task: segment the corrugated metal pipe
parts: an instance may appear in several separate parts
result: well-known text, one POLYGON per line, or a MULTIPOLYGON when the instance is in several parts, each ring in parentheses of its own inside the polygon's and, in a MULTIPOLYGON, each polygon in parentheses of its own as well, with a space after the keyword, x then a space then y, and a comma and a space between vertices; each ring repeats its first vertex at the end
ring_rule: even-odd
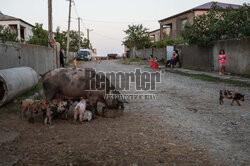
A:
POLYGON ((12 68, 1 70, 0 71, 0 106, 1 106, 15 98, 15 97, 20 95, 36 86, 39 77, 35 70, 29 67, 18 67, 16 68, 12 68))

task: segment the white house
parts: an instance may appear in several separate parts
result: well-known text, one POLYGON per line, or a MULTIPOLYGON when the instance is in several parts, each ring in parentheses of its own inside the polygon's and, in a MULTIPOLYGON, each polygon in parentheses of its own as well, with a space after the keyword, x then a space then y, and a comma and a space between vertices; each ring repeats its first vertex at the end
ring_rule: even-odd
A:
POLYGON ((32 31, 32 29, 34 26, 27 22, 19 18, 16 18, 11 16, 5 15, 0 12, 0 25, 9 26, 13 31, 17 31, 18 33, 18 39, 23 42, 27 41, 33 34, 32 31))

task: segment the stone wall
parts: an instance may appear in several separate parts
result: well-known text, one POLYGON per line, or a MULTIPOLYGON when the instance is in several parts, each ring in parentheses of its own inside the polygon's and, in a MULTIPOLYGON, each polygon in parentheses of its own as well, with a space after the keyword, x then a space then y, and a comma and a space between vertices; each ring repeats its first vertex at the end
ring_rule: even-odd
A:
POLYGON ((213 47, 207 48, 195 46, 177 46, 175 47, 180 53, 181 60, 183 67, 190 68, 197 68, 207 70, 219 71, 219 62, 218 57, 220 49, 224 49, 226 54, 226 72, 229 72, 239 74, 250 74, 250 37, 239 40, 236 39, 232 40, 218 41, 214 43, 213 47))
POLYGON ((159 60, 164 60, 165 62, 166 56, 166 49, 164 48, 150 48, 146 49, 140 49, 135 51, 135 53, 133 53, 133 49, 131 49, 130 54, 131 57, 134 58, 138 57, 144 59, 149 59, 150 55, 153 55, 155 58, 155 55, 158 59, 159 60))
POLYGON ((180 55, 180 60, 183 68, 189 68, 200 69, 209 71, 213 70, 213 47, 207 48, 195 46, 191 46, 181 45, 179 46, 175 46, 175 49, 178 50, 178 51, 180 55))
MULTIPOLYGON (((224 49, 227 57, 226 62, 226 72, 229 72, 239 74, 246 74, 250 75, 250 37, 239 40, 233 40, 219 41, 214 43, 214 46, 209 48, 199 47, 195 45, 191 46, 181 45, 174 47, 179 51, 181 63, 183 67, 187 68, 196 69, 200 69, 210 71, 219 71, 219 64, 218 55, 220 49, 224 49)), ((131 57, 147 58, 147 60, 152 53, 154 57, 155 56, 159 58, 157 59, 166 61, 166 48, 152 48, 148 49, 144 49, 136 50, 134 55, 132 50, 130 53, 131 57)))
POLYGON ((0 43, 0 69, 4 69, 23 66, 27 66, 32 68, 37 72, 40 74, 43 74, 58 67, 56 49, 41 46, 26 44, 15 43, 11 43, 7 42, 9 43, 0 43))
POLYGON ((233 40, 219 41, 214 44, 213 51, 214 58, 213 61, 214 65, 214 69, 215 71, 219 71, 219 62, 218 58, 219 52, 220 49, 224 49, 226 54, 226 71, 229 72, 241 74, 246 74, 250 75, 250 37, 239 40, 233 40))

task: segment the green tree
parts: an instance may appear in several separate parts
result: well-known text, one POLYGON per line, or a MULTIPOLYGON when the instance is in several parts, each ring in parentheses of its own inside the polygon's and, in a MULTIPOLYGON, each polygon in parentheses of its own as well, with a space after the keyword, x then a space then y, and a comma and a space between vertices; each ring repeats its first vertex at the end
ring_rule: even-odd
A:
POLYGON ((229 7, 224 10, 218 6, 214 3, 208 13, 195 17, 193 21, 193 24, 187 23, 184 28, 182 32, 182 37, 190 44, 196 44, 200 46, 211 46, 214 41, 228 39, 237 38, 241 38, 249 36, 250 26, 249 27, 250 17, 250 9, 249 5, 244 4, 243 6, 236 10, 229 7))
POLYGON ((151 46, 151 43, 149 37, 149 33, 147 28, 144 28, 142 24, 138 24, 140 25, 128 25, 128 29, 123 31, 125 32, 126 36, 122 42, 123 44, 124 45, 129 48, 133 48, 134 47, 139 49, 142 48, 147 48, 151 46))
POLYGON ((47 31, 42 28, 43 24, 36 23, 35 27, 32 28, 33 35, 27 42, 27 43, 32 44, 44 46, 46 46, 47 48, 48 44, 48 40, 49 42, 48 35, 47 31))
POLYGON ((246 4, 245 4, 237 10, 234 10, 234 9, 230 7, 228 8, 223 12, 221 16, 223 21, 220 22, 220 27, 224 33, 223 34, 221 37, 221 39, 244 38, 242 37, 245 37, 250 36, 250 6, 246 4))
POLYGON ((18 35, 17 31, 13 31, 9 28, 11 27, 5 26, 0 25, 0 41, 5 42, 7 41, 18 42, 18 35))
POLYGON ((153 43, 152 42, 152 47, 160 48, 164 48, 168 45, 173 45, 178 44, 185 43, 185 40, 183 39, 174 39, 166 35, 164 35, 164 39, 162 39, 153 43))
MULTIPOLYGON (((70 40, 69 47, 71 48, 69 48, 71 52, 77 52, 78 50, 79 35, 78 31, 71 30, 70 33, 70 40)), ((60 43, 61 47, 65 50, 66 50, 67 38, 67 31, 64 31, 60 32, 60 27, 58 27, 56 28, 55 37, 56 41, 60 43)), ((81 34, 80 39, 80 44, 81 48, 88 48, 89 46, 91 47, 90 41, 88 39, 84 38, 83 39, 83 34, 81 34)))
POLYGON ((85 37, 81 43, 81 48, 90 48, 88 49, 92 48, 92 46, 90 42, 91 41, 86 38, 85 37))
MULTIPOLYGON (((70 51, 75 52, 77 52, 79 48, 78 46, 79 38, 79 33, 77 31, 71 30, 70 33, 70 51)), ((83 38, 81 35, 80 38, 80 46, 82 43, 83 38)))
POLYGON ((67 37, 66 33, 62 32, 60 32, 60 27, 58 27, 57 26, 56 31, 54 35, 56 36, 54 37, 56 41, 60 43, 61 48, 66 49, 66 45, 67 37))

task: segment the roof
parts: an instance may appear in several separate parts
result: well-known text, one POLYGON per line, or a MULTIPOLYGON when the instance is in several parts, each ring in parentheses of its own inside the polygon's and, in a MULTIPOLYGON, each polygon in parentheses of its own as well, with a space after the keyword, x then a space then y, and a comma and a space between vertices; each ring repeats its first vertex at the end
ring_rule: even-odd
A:
POLYGON ((216 2, 217 6, 218 6, 222 8, 222 9, 226 9, 228 7, 232 7, 233 9, 237 9, 241 7, 241 5, 231 4, 218 2, 212 1, 207 3, 206 3, 193 8, 183 12, 169 17, 159 20, 159 22, 175 17, 179 16, 179 15, 194 11, 201 10, 209 10, 214 2, 215 4, 216 2))
POLYGON ((22 20, 22 19, 10 16, 2 14, 1 16, 0 14, 0 21, 21 21, 33 27, 35 27, 33 25, 27 22, 22 20))
MULTIPOLYGON (((218 2, 216 2, 217 5, 218 6, 222 8, 222 9, 226 9, 228 7, 232 7, 233 9, 237 9, 241 7, 241 5, 231 4, 224 3, 218 2)), ((213 1, 211 2, 209 2, 202 5, 198 6, 192 9, 195 10, 209 10, 213 4, 214 3, 216 3, 213 1)))
MULTIPOLYGON (((156 29, 156 30, 151 31, 148 33, 153 33, 159 31, 160 31, 160 29, 156 29)), ((166 29, 168 27, 163 27, 163 29, 166 29)))

